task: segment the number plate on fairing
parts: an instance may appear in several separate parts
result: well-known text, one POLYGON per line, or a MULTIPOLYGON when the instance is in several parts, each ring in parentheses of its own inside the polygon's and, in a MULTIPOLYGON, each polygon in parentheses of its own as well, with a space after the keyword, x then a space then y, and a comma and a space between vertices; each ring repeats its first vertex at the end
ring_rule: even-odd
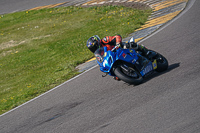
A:
POLYGON ((156 60, 152 63, 153 62, 149 62, 145 68, 139 73, 143 76, 155 69, 157 68, 157 64, 156 60))
POLYGON ((155 59, 153 63, 152 63, 154 70, 157 69, 157 61, 155 59))

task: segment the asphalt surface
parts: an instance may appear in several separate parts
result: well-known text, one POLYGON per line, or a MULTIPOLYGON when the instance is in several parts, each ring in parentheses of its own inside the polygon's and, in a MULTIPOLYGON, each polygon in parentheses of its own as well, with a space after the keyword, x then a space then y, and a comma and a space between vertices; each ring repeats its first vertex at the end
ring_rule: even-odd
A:
POLYGON ((146 40, 142 42, 147 47, 163 54, 169 60, 169 69, 165 72, 161 73, 157 73, 146 79, 144 83, 137 86, 129 85, 121 81, 116 81, 108 76, 103 78, 98 66, 74 79, 69 81, 46 94, 26 104, 15 110, 0 117, 0 132, 3 133, 63 133, 145 133, 199 133, 200 131, 200 75, 200 25, 200 0, 190 0, 184 13, 180 14, 178 19, 146 40))

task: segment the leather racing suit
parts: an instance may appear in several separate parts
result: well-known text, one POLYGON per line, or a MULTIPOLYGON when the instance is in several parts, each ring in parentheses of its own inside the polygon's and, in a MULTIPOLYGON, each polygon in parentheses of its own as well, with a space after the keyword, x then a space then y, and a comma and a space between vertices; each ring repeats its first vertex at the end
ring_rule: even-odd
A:
POLYGON ((114 36, 107 36, 100 40, 100 45, 104 47, 107 47, 107 50, 112 50, 114 47, 115 46, 119 44, 120 44, 121 47, 125 49, 127 49, 131 48, 137 51, 141 51, 143 56, 147 56, 148 54, 148 50, 145 46, 138 44, 134 42, 130 43, 122 43, 122 37, 120 35, 116 35, 114 36))

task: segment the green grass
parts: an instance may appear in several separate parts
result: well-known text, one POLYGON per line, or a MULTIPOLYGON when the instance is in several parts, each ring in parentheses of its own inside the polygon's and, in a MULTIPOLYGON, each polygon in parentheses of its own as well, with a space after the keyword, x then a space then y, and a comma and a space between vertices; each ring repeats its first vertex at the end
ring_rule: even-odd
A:
POLYGON ((123 37, 127 37, 131 33, 145 23, 152 10, 137 10, 130 8, 119 6, 104 6, 100 7, 92 7, 88 8, 74 7, 67 7, 19 12, 10 14, 0 15, 0 114, 1 114, 35 97, 60 84, 78 74, 77 70, 74 68, 79 64, 93 57, 93 54, 86 48, 86 42, 88 38, 94 35, 98 35, 102 38, 105 36, 119 34, 123 37))

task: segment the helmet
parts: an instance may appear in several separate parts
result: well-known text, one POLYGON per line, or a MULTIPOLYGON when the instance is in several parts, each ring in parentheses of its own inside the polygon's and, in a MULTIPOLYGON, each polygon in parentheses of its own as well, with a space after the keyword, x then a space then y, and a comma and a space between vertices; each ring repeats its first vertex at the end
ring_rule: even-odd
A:
POLYGON ((98 35, 93 35, 95 36, 90 37, 87 42, 87 46, 90 51, 94 53, 99 47, 100 41, 100 39, 98 35))

